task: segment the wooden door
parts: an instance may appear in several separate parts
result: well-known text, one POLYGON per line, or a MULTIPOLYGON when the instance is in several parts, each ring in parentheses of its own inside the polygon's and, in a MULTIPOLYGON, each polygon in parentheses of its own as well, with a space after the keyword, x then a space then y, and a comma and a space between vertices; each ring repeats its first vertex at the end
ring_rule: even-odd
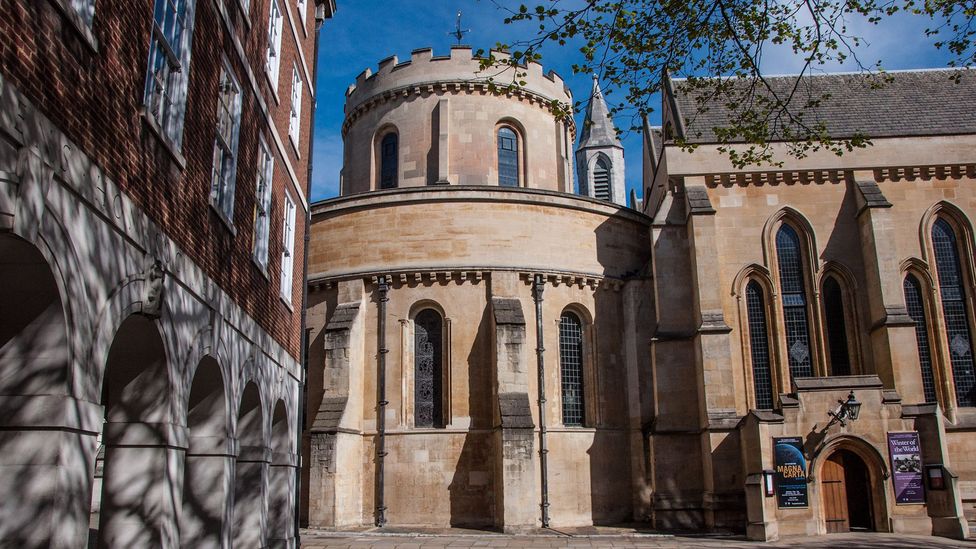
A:
POLYGON ((849 532, 850 529, 844 466, 842 452, 836 452, 824 462, 821 474, 821 486, 827 533, 849 532))

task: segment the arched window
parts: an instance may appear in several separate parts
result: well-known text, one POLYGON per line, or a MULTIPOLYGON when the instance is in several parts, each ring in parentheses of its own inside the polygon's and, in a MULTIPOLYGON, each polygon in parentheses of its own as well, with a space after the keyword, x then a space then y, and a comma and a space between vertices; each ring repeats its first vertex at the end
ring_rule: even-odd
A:
POLYGON ((806 298, 803 281, 803 267, 800 238, 791 226, 784 224, 776 234, 776 248, 784 316, 788 359, 791 376, 795 378, 809 377, 813 376, 806 298))
POLYGON ((569 426, 582 426, 584 422, 583 364, 582 323, 579 317, 571 312, 564 312, 560 318, 559 337, 562 407, 562 414, 563 424, 569 426))
POLYGON ((769 343, 764 293, 758 282, 751 280, 746 287, 746 306, 748 320, 753 379, 755 392, 755 405, 757 409, 773 409, 773 394, 769 343))
POLYGON ((934 249, 949 351, 957 403, 960 406, 970 407, 976 405, 973 392, 976 381, 974 374, 973 347, 970 338, 970 327, 965 302, 966 298, 962 272, 955 234, 951 226, 944 219, 936 219, 932 231, 932 241, 934 249))
POLYGON ((825 329, 829 348, 830 375, 839 376, 851 375, 851 370, 846 323, 842 291, 840 285, 834 277, 830 276, 823 281, 823 293, 824 315, 826 323, 825 329))
POLYGON ((920 282, 914 275, 910 274, 904 279, 903 286, 907 309, 910 316, 915 324, 915 330, 924 394, 926 402, 936 402, 936 395, 931 356, 931 350, 922 291, 920 282))
POLYGON ((518 139, 517 135, 512 128, 505 126, 498 129, 498 177, 500 186, 519 187, 519 162, 518 139))
POLYGON ((396 188, 398 185, 398 138, 396 133, 390 132, 381 140, 380 155, 381 159, 380 180, 380 188, 385 189, 396 188))
POLYGON ((415 316, 414 389, 414 426, 430 428, 443 426, 442 393, 442 351, 443 347, 442 334, 442 319, 440 314, 432 309, 424 309, 415 316))
POLYGON ((593 181, 594 197, 601 200, 612 201, 611 173, 609 163, 602 157, 597 159, 593 174, 593 181))

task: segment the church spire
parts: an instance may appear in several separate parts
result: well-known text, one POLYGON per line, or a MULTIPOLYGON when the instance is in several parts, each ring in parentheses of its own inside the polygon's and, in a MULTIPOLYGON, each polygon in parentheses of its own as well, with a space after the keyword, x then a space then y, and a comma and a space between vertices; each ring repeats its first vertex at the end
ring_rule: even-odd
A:
POLYGON ((579 144, 576 150, 576 166, 579 185, 579 194, 626 206, 624 149, 618 137, 606 103, 599 85, 598 77, 594 74, 592 92, 587 108, 586 116, 579 144))
POLYGON ((599 84, 598 77, 594 73, 591 97, 588 104, 580 142, 579 148, 600 147, 622 147, 621 143, 617 136, 610 114, 599 84))

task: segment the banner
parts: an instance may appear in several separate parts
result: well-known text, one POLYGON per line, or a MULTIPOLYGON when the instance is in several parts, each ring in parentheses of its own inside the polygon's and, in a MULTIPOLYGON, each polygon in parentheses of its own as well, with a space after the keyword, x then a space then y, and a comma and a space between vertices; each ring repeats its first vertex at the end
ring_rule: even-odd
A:
POLYGON ((808 490, 806 468, 806 460, 803 454, 803 441, 801 437, 782 437, 773 439, 774 447, 776 491, 779 508, 802 508, 808 506, 808 490))
POLYGON ((919 504, 924 503, 924 491, 921 454, 918 432, 910 432, 892 433, 888 432, 887 436, 896 504, 919 504))

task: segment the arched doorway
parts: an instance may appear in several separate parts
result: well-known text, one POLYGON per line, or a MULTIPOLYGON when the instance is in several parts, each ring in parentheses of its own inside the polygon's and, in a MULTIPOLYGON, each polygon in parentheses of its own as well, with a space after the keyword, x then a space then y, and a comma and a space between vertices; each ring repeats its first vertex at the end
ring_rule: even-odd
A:
POLYGON ((871 478, 868 468, 863 459, 855 453, 846 449, 838 449, 825 459, 821 472, 821 490, 825 524, 827 533, 837 533, 853 531, 873 531, 875 523, 874 519, 871 478))

